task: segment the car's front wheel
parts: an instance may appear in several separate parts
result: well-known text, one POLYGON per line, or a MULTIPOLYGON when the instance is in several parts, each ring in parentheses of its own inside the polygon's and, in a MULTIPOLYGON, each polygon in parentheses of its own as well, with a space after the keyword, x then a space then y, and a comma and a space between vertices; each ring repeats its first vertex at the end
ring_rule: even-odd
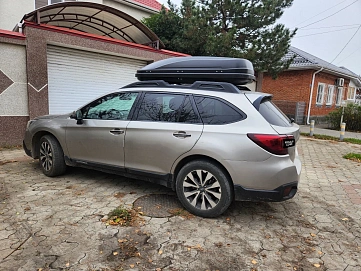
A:
POLYGON ((61 175, 66 171, 66 166, 64 158, 64 154, 62 149, 59 143, 52 135, 46 135, 40 138, 40 154, 39 161, 43 172, 46 176, 53 177, 61 175))
POLYGON ((182 167, 177 176, 176 181, 176 190, 178 198, 186 209, 190 212, 198 216, 205 217, 216 217, 222 214, 230 205, 233 199, 233 193, 230 179, 223 169, 214 163, 201 160, 197 160, 188 163, 182 167))

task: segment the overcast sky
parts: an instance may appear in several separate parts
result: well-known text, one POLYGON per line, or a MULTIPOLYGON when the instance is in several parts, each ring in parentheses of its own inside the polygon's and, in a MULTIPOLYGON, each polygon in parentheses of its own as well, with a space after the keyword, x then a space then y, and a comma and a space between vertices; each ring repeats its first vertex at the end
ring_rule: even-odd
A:
MULTIPOLYGON (((294 0, 292 7, 286 9, 279 22, 284 24, 289 28, 293 29, 296 27, 299 29, 296 36, 292 39, 292 45, 300 49, 316 56, 338 66, 343 66, 360 75, 361 71, 361 0, 294 0)), ((182 0, 173 0, 178 6, 182 0)), ((166 4, 167 0, 157 0, 161 3, 166 4)))

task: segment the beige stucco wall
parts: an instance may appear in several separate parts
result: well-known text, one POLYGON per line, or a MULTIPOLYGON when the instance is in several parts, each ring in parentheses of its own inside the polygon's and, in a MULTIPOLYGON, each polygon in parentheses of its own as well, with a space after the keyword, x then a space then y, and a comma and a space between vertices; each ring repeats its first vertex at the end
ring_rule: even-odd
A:
POLYGON ((15 27, 17 23, 19 23, 24 15, 34 10, 35 8, 35 1, 33 0, 0 0, 0 29, 11 30, 15 27))
POLYGON ((0 71, 6 75, 13 83, 6 89, 0 93, 0 116, 28 116, 28 107, 27 84, 26 61, 26 57, 25 46, 21 45, 17 45, 8 43, 0 43, 0 71))

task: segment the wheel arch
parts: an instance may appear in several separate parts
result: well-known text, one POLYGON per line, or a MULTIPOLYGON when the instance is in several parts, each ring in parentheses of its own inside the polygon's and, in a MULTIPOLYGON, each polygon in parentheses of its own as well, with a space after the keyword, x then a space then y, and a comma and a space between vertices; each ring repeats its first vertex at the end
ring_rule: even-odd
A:
POLYGON ((178 162, 174 169, 173 174, 172 187, 175 191, 175 185, 177 176, 181 168, 186 164, 192 161, 199 160, 207 161, 217 165, 218 166, 222 169, 229 179, 230 180, 230 184, 232 188, 232 191, 234 188, 233 181, 230 174, 224 165, 217 160, 211 157, 205 155, 195 154, 183 158, 178 162))
POLYGON ((40 155, 40 140, 43 136, 48 135, 53 136, 58 142, 61 147, 61 145, 59 141, 56 136, 52 133, 48 131, 39 131, 35 133, 32 139, 32 150, 33 158, 38 159, 40 155))

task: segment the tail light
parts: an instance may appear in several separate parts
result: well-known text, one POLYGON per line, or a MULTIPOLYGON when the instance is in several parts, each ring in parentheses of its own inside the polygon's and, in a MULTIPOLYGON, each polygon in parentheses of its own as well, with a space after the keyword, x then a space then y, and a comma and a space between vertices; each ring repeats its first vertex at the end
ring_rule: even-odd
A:
POLYGON ((248 138, 249 138, 255 143, 264 149, 271 153, 278 155, 287 155, 288 153, 288 147, 296 146, 295 145, 295 140, 293 136, 291 135, 280 135, 260 134, 247 134, 248 138))

